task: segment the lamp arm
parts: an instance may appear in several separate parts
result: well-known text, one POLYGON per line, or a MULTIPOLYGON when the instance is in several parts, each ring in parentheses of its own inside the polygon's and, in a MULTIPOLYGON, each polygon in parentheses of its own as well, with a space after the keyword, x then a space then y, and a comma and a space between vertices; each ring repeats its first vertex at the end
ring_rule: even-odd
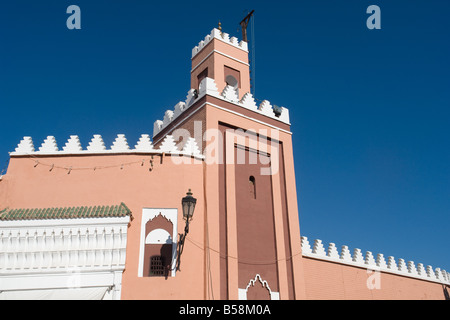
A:
POLYGON ((183 252, 186 235, 188 234, 189 230, 189 219, 187 219, 184 231, 184 234, 179 234, 178 250, 177 257, 176 270, 179 271, 180 271, 181 258, 182 251, 183 252))

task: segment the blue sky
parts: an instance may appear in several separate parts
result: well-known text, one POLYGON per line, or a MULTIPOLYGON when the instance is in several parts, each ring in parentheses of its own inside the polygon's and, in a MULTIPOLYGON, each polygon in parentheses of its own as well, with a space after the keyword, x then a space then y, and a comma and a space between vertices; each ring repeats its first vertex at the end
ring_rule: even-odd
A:
POLYGON ((307 237, 360 249, 450 270, 449 237, 450 213, 450 81, 449 2, 440 0, 394 1, 375 0, 309 1, 172 1, 160 2, 131 0, 97 1, 17 1, 3 2, 0 11, 0 100, 2 128, 0 132, 0 168, 8 162, 8 152, 13 151, 23 136, 32 136, 37 148, 48 134, 55 136, 60 149, 71 135, 78 134, 85 148, 94 134, 101 134, 109 147, 118 133, 124 133, 132 146, 142 133, 152 134, 154 120, 162 118, 165 111, 184 99, 189 88, 191 50, 220 20, 224 31, 240 38, 239 22, 249 10, 255 9, 255 62, 256 98, 289 108, 292 126, 301 233, 307 237), (381 8, 381 30, 370 30, 366 27, 367 7, 374 4, 381 8), (81 8, 81 30, 68 30, 66 9, 73 3, 81 8))

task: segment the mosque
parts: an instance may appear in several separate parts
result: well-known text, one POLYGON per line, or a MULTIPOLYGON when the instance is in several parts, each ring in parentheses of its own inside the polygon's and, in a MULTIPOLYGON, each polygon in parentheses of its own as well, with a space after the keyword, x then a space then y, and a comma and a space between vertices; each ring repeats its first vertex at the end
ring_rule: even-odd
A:
POLYGON ((120 133, 111 146, 106 146, 101 135, 95 134, 88 146, 82 146, 77 135, 71 135, 64 144, 58 145, 55 136, 49 136, 36 147, 32 137, 24 137, 11 154, 7 173, 0 178, 0 299, 94 299, 125 300, 156 299, 222 300, 415 299, 450 299, 450 274, 444 270, 406 260, 323 243, 319 240, 311 241, 300 233, 291 126, 288 108, 272 105, 267 99, 257 103, 251 92, 248 43, 215 28, 192 49, 191 85, 185 100, 177 103, 154 123, 152 134, 142 134, 139 140, 132 144, 120 133))

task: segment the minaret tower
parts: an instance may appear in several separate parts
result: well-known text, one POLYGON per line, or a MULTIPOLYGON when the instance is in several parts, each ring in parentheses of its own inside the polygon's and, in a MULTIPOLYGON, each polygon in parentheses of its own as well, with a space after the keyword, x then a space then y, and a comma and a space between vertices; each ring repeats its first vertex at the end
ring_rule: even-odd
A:
POLYGON ((207 77, 214 79, 218 88, 224 88, 229 85, 238 91, 239 100, 245 93, 250 92, 250 79, 247 42, 242 41, 238 42, 238 38, 232 37, 218 29, 213 29, 210 35, 206 36, 192 51, 191 88, 199 89, 199 85, 202 80, 207 77))
POLYGON ((186 139, 186 134, 194 138, 204 156, 204 183, 206 203, 204 217, 205 248, 209 248, 205 256, 205 298, 226 299, 304 299, 303 273, 292 142, 288 109, 274 106, 266 99, 257 104, 250 91, 250 78, 247 42, 241 41, 216 28, 192 49, 191 88, 184 102, 180 102, 171 110, 166 111, 164 119, 155 122, 153 140, 156 147, 169 135, 178 141, 186 139))

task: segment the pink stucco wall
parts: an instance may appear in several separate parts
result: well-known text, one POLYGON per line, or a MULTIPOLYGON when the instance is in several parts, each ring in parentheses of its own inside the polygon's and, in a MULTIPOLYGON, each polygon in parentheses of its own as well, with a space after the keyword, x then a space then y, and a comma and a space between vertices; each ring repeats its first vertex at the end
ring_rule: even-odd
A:
POLYGON ((374 280, 373 276, 376 275, 372 271, 368 272, 367 269, 355 267, 343 264, 303 257, 303 264, 305 275, 305 280, 306 298, 314 300, 444 300, 446 297, 444 289, 450 294, 450 288, 444 286, 438 283, 386 273, 379 273, 379 280, 374 280), (367 282, 372 288, 370 290, 367 282))

